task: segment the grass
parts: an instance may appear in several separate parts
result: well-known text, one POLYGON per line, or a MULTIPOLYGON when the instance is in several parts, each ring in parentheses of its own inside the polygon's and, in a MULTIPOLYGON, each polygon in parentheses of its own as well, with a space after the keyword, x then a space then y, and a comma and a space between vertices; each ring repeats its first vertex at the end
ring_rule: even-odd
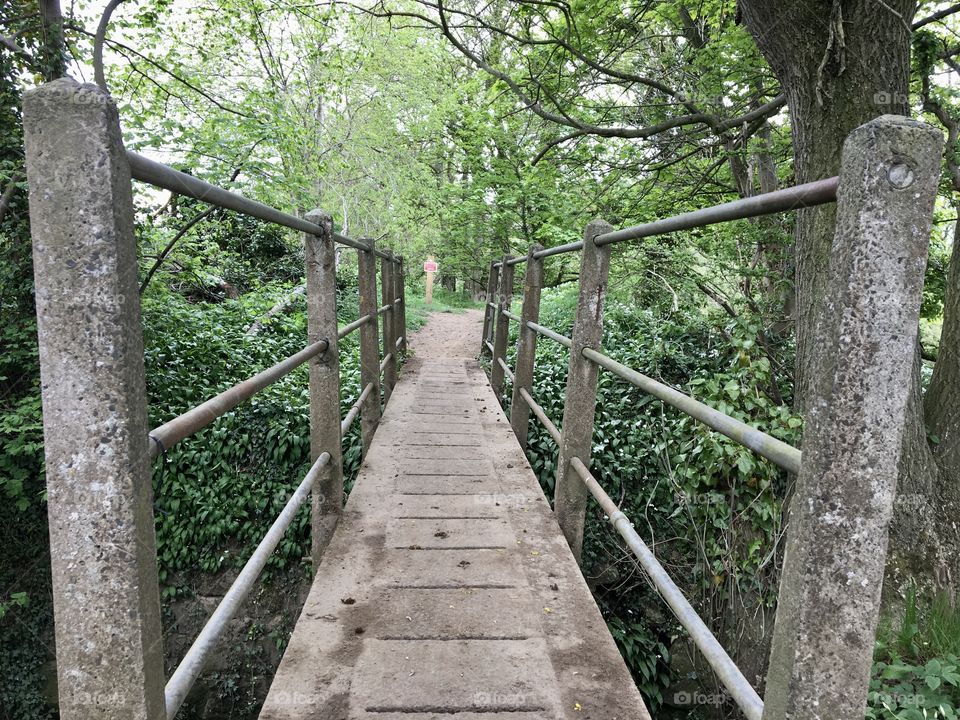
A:
POLYGON ((945 656, 960 656, 960 612, 945 593, 938 594, 931 602, 921 603, 912 587, 907 592, 901 617, 895 619, 888 617, 882 618, 877 636, 879 654, 912 659, 921 662, 945 656))
POLYGON ((425 324, 430 314, 438 312, 453 313, 461 313, 468 309, 483 309, 483 303, 475 301, 467 294, 457 293, 435 287, 432 304, 427 305, 419 288, 408 288, 407 297, 407 323, 409 331, 415 331, 425 324))

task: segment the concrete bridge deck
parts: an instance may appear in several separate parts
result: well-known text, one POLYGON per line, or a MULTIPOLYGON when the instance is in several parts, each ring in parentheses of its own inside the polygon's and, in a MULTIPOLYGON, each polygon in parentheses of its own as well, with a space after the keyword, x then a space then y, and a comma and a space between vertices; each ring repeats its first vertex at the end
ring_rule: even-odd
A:
POLYGON ((557 718, 604 720, 649 719, 648 713, 522 451, 479 365, 470 357, 413 357, 404 369, 335 534, 325 554, 260 716, 261 720, 399 720, 403 719, 522 720, 557 718))

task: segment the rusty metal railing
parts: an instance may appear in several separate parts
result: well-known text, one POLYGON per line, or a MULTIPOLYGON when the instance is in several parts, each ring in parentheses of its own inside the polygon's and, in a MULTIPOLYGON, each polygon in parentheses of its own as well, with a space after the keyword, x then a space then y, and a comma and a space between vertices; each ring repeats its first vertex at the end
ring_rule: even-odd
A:
POLYGON ((274 551, 301 507, 312 491, 322 470, 329 464, 331 457, 330 452, 323 452, 318 458, 285 505, 283 509, 242 569, 178 665, 166 684, 164 692, 167 718, 173 720, 179 709, 227 627, 252 589, 274 551))
MULTIPOLYGON (((655 221, 601 234, 594 239, 595 245, 600 246, 736 220, 751 218, 835 202, 839 178, 833 177, 768 193, 753 196, 655 221)), ((584 241, 578 241, 534 252, 535 260, 584 249, 584 241)), ((527 262, 526 256, 509 259, 508 264, 515 265, 527 262)))
MULTIPOLYGON (((500 374, 492 373, 491 381, 497 390, 496 377, 510 379, 512 387, 511 420, 521 444, 526 445, 527 419, 531 413, 542 424, 559 450, 555 511, 577 558, 582 537, 586 490, 595 497, 648 576, 748 719, 761 720, 764 703, 624 516, 587 469, 592 437, 572 437, 557 427, 531 393, 537 335, 548 338, 571 351, 571 375, 590 378, 592 374, 572 369, 590 362, 700 422, 790 472, 800 472, 802 452, 780 440, 614 360, 590 345, 599 341, 602 328, 596 306, 603 303, 607 261, 595 262, 598 253, 608 253, 611 244, 707 225, 829 203, 837 199, 838 177, 828 179, 695 211, 617 231, 599 225, 588 227, 586 240, 546 249, 532 248, 527 255, 491 263, 489 287, 494 297, 485 305, 485 333, 480 345, 500 374), (525 295, 523 315, 511 312, 513 267, 525 263, 534 278, 542 278, 543 259, 584 249, 591 253, 592 266, 605 269, 585 276, 582 268, 578 323, 587 325, 588 340, 567 337, 539 323, 540 285, 525 284, 525 291, 532 294, 532 303, 525 295), (506 329, 511 320, 521 327, 515 373, 506 362, 506 329), (521 382, 516 379, 521 366, 528 368, 521 382), (571 491, 571 477, 584 491, 571 491), (514 415, 522 411, 520 424, 514 422, 514 415), (562 504, 572 502, 580 507, 568 508, 562 504)), ((572 387, 569 379, 565 412, 593 414, 596 394, 596 371, 586 386, 572 387), (575 394, 579 400, 571 404, 570 395, 575 394)))
MULTIPOLYGON (((127 155, 132 177, 137 180, 226 209, 235 211, 289 228, 316 235, 322 234, 322 228, 318 225, 219 187, 128 150, 127 155)), ((333 237, 336 242, 363 251, 373 251, 376 256, 395 262, 399 260, 358 240, 334 233, 333 237)))
MULTIPOLYGON (((177 443, 194 434, 254 395, 283 377, 312 358, 322 354, 329 348, 329 340, 321 340, 250 378, 237 384, 186 412, 152 430, 149 435, 151 459, 167 451, 177 443)), ((342 339, 372 320, 369 314, 339 329, 337 339, 342 339)), ((384 362, 393 357, 391 353, 387 353, 384 362)))
POLYGON ((726 652, 652 552, 636 531, 629 519, 617 506, 578 457, 573 457, 570 462, 580 479, 597 501, 609 521, 623 538, 639 562, 647 576, 667 603, 680 623, 687 631, 724 686, 749 720, 761 720, 763 712, 763 703, 758 694, 726 652))

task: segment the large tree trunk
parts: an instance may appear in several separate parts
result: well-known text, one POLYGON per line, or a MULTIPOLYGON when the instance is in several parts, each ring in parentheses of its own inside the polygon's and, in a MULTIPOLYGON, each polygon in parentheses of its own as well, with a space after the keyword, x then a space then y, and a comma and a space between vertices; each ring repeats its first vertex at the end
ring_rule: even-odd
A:
POLYGON ((944 319, 937 361, 925 401, 925 415, 930 434, 934 439, 933 451, 938 463, 943 470, 944 494, 960 499, 960 475, 957 471, 960 466, 960 405, 957 397, 960 392, 960 221, 955 226, 952 254, 949 266, 944 306, 944 319))
MULTIPOLYGON (((899 0, 885 3, 889 10, 872 0, 845 1, 831 0, 789 3, 772 3, 767 0, 740 0, 741 14, 760 49, 778 77, 787 96, 793 139, 796 182, 803 183, 838 174, 842 143, 851 130, 884 112, 907 114, 910 47, 909 19, 915 10, 913 1, 899 0)), ((796 234, 796 328, 798 348, 796 391, 798 407, 802 410, 816 369, 813 365, 813 326, 824 292, 829 254, 834 232, 835 210, 833 204, 798 212, 796 234)))
MULTIPOLYGON (((850 131, 882 113, 908 114, 911 22, 917 4, 911 0, 843 0, 818 0, 793 3, 771 3, 767 0, 738 0, 743 19, 781 83, 788 100, 794 149, 796 182, 803 183, 838 174, 842 144, 850 131)), ((904 578, 948 582, 951 574, 945 563, 957 563, 939 548, 949 531, 942 510, 937 459, 960 463, 960 448, 942 442, 936 459, 927 439, 919 377, 920 359, 917 355, 900 470, 897 510, 891 532, 888 582, 892 591, 904 578)), ((835 223, 834 204, 798 211, 796 231, 796 319, 797 355, 795 404, 802 413, 817 373, 814 326, 825 294, 826 275, 835 223)), ((960 339, 960 300, 954 291, 941 349, 951 348, 935 383, 940 399, 928 398, 927 414, 958 438, 956 411, 960 392, 957 350, 960 339)), ((960 280, 954 273, 954 289, 960 280)))

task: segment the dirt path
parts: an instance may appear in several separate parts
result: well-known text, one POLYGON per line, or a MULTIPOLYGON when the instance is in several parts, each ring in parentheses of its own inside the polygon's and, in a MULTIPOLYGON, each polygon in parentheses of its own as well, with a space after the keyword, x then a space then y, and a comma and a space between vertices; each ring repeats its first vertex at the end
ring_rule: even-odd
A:
POLYGON ((431 314, 426 325, 411 335, 409 344, 417 357, 425 360, 436 358, 474 358, 478 355, 482 331, 484 314, 480 309, 469 309, 459 313, 436 312, 431 314))

